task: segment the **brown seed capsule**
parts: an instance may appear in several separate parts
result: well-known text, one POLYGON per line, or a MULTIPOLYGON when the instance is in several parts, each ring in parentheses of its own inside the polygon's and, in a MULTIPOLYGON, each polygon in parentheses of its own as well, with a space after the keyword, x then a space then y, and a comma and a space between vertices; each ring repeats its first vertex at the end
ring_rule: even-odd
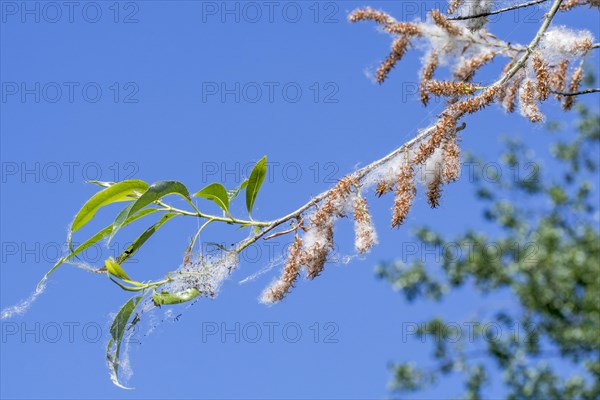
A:
MULTIPOLYGON (((574 70, 568 89, 568 92, 573 93, 578 91, 581 81, 583 77, 583 67, 579 67, 574 70)), ((564 110, 568 110, 572 108, 576 96, 564 96, 565 98, 562 105, 564 110)))
POLYGON ((293 287, 298 277, 300 272, 302 252, 302 241, 297 235, 294 242, 290 247, 288 251, 288 258, 282 273, 278 280, 275 282, 264 291, 262 296, 262 300, 267 303, 274 303, 282 300, 293 287))
POLYGON ((393 22, 394 20, 391 16, 381 11, 375 10, 369 7, 365 7, 367 8, 358 9, 354 11, 349 15, 348 20, 351 22, 356 22, 370 20, 383 25, 388 24, 393 22))
POLYGON ((397 227, 403 224, 409 211, 416 193, 416 187, 414 179, 414 170, 413 165, 407 162, 402 168, 398 177, 398 181, 392 219, 392 228, 397 227))
POLYGON ((536 53, 533 57, 532 61, 534 70, 536 75, 536 85, 537 99, 541 101, 546 100, 550 94, 550 84, 548 68, 547 64, 543 60, 540 54, 536 53))
POLYGON ((456 25, 451 22, 437 10, 432 10, 430 13, 435 24, 446 31, 449 35, 456 36, 462 34, 462 29, 456 25))

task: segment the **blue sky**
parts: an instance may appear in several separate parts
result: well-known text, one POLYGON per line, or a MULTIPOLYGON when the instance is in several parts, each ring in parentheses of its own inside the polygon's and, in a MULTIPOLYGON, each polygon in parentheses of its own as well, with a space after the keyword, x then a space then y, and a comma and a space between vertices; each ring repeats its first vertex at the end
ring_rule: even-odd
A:
MULTIPOLYGON (((421 52, 411 52, 392 73, 387 84, 376 86, 367 76, 387 54, 391 41, 371 24, 352 25, 346 22, 348 12, 363 4, 385 9, 400 19, 412 20, 440 2, 282 2, 268 3, 178 1, 82 2, 70 9, 61 2, 3 2, 0 45, 2 190, 1 195, 1 303, 4 308, 26 297, 55 260, 74 214, 96 188, 83 182, 88 179, 113 180, 136 178, 152 182, 164 179, 178 179, 195 191, 216 180, 235 187, 253 162, 266 154, 271 164, 269 177, 256 203, 255 218, 272 219, 290 212, 352 170, 385 154, 414 135, 416 129, 428 125, 442 104, 435 102, 425 110, 414 95, 421 52)), ((395 259, 412 239, 410 229, 423 223, 447 234, 484 226, 467 178, 447 188, 440 209, 431 211, 421 195, 402 230, 389 230, 390 198, 370 200, 381 243, 367 258, 329 266, 318 280, 302 282, 283 303, 267 308, 256 300, 278 270, 273 270, 242 286, 239 282, 266 267, 274 256, 281 255, 286 239, 252 249, 215 299, 173 309, 174 315, 183 314, 177 323, 170 317, 146 338, 142 329, 130 347, 133 393, 112 386, 103 360, 111 312, 116 312, 129 296, 104 278, 65 266, 55 274, 42 298, 24 316, 2 322, 0 395, 5 398, 377 398, 387 395, 388 362, 410 360, 426 363, 430 347, 402 340, 403 326, 437 315, 459 322, 502 299, 481 299, 469 290, 460 291, 441 304, 421 302, 410 306, 387 284, 376 279, 372 269, 378 262, 395 259), (258 328, 262 335, 252 344, 258 328)), ((493 107, 468 119, 462 148, 495 163, 500 135, 519 136, 544 153, 547 142, 542 129, 493 107)), ((161 230, 137 255, 127 270, 140 279, 155 279, 178 267, 189 236, 195 232, 195 220, 175 220, 161 230)), ((492 31, 505 40, 526 42, 531 38, 544 7, 499 17, 492 31)), ((86 261, 100 263, 103 256, 115 255, 145 227, 142 223, 123 232, 108 249, 97 247, 86 255, 86 261)), ((598 38, 598 14, 582 10, 557 18, 555 23, 590 28, 598 38)), ((207 241, 231 241, 244 236, 232 229, 215 227, 202 237, 207 241)), ((340 254, 352 254, 351 225, 339 224, 340 254)), ((450 381, 427 395, 442 397, 460 393, 460 385, 450 381)), ((110 222, 118 209, 110 208, 99 214, 95 229, 110 222)), ((561 118, 556 104, 545 107, 549 119, 561 118)), ((597 107, 597 96, 584 100, 597 107)), ((233 208, 242 215, 242 202, 233 208)))

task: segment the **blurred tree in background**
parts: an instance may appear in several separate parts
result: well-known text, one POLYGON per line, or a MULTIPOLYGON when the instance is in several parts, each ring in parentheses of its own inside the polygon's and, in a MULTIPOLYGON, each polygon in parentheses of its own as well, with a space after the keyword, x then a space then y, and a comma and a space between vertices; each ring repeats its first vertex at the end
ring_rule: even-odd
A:
MULTIPOLYGON (((484 217, 491 226, 486 232, 499 232, 492 236, 470 230, 449 239, 425 227, 417 229, 416 236, 419 246, 441 248, 440 265, 428 265, 418 258, 409 262, 391 262, 377 267, 377 274, 400 291, 410 303, 425 298, 440 300, 464 287, 472 286, 483 296, 501 296, 510 293, 512 304, 496 302, 490 318, 459 326, 462 331, 457 341, 456 322, 437 318, 416 324, 409 342, 435 344, 430 365, 416 365, 410 362, 392 364, 392 389, 395 394, 420 391, 444 378, 464 381, 467 399, 489 398, 485 389, 493 382, 495 387, 501 383, 508 399, 600 399, 600 259, 598 171, 599 166, 600 120, 596 107, 592 110, 580 104, 576 108, 577 128, 563 139, 558 137, 562 128, 559 123, 548 124, 548 134, 553 135, 550 156, 544 158, 545 166, 525 144, 507 139, 501 161, 504 169, 528 170, 518 176, 503 174, 493 181, 475 176, 476 195, 484 207, 484 217), (494 329, 490 329, 489 321, 493 321, 494 329)), ((471 312, 476 305, 462 306, 471 312)))

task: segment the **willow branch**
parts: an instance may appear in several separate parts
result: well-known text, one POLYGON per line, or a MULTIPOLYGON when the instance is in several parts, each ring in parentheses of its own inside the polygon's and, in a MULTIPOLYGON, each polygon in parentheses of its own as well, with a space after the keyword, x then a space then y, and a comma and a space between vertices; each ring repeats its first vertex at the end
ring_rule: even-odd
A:
POLYGON ((600 88, 591 88, 587 89, 575 92, 569 92, 551 91, 552 93, 564 96, 574 96, 592 93, 595 93, 600 92, 600 88))
MULTIPOLYGON (((546 31, 559 8, 563 0, 554 0, 553 4, 549 12, 545 16, 544 20, 535 36, 526 48, 526 51, 512 68, 503 76, 489 87, 498 87, 503 85, 509 81, 521 68, 523 68, 531 53, 538 45, 542 37, 546 31)), ((382 158, 373 162, 349 175, 350 178, 359 182, 371 172, 426 139, 435 131, 435 126, 430 126, 422 131, 415 137, 382 158)), ((299 217, 306 211, 310 209, 322 201, 332 192, 333 188, 321 193, 299 208, 285 216, 275 220, 262 229, 256 234, 240 242, 239 247, 236 251, 241 251, 277 227, 286 222, 299 217)), ((456 130, 464 129, 464 124, 456 130)))
POLYGON ((529 2, 515 5, 504 8, 498 10, 472 15, 464 16, 460 16, 448 18, 450 20, 465 20, 472 19, 494 15, 522 8, 528 7, 542 3, 543 3, 549 0, 534 0, 529 2))

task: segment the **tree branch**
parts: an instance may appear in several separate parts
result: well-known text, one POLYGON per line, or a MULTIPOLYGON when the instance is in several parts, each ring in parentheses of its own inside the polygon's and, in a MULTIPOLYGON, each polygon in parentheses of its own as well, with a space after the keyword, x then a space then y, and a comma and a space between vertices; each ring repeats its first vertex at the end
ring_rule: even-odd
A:
POLYGON ((472 15, 464 16, 460 16, 448 18, 450 20, 463 20, 479 18, 497 14, 522 8, 527 7, 546 2, 547 0, 534 0, 529 2, 515 5, 511 6, 501 9, 493 11, 472 15))
POLYGON ((564 96, 574 96, 592 93, 595 93, 600 92, 600 88, 591 88, 587 89, 575 92, 569 92, 551 91, 552 93, 564 96))
MULTIPOLYGON (((563 0, 554 0, 551 8, 545 16, 544 20, 530 44, 526 47, 526 51, 511 69, 503 76, 489 87, 496 87, 501 86, 508 82, 525 64, 533 50, 536 48, 558 10, 563 0)), ((435 126, 430 126, 424 130, 415 137, 382 158, 381 158, 347 176, 358 181, 362 180, 366 176, 375 169, 385 164, 400 154, 410 149, 415 145, 420 143, 435 131, 435 126)), ((256 234, 242 241, 236 251, 241 251, 258 240, 269 232, 286 222, 298 217, 303 213, 318 204, 332 192, 333 188, 319 194, 310 201, 291 213, 281 218, 275 220, 261 230, 256 234)), ((465 128, 464 124, 456 130, 461 130, 465 128)))

